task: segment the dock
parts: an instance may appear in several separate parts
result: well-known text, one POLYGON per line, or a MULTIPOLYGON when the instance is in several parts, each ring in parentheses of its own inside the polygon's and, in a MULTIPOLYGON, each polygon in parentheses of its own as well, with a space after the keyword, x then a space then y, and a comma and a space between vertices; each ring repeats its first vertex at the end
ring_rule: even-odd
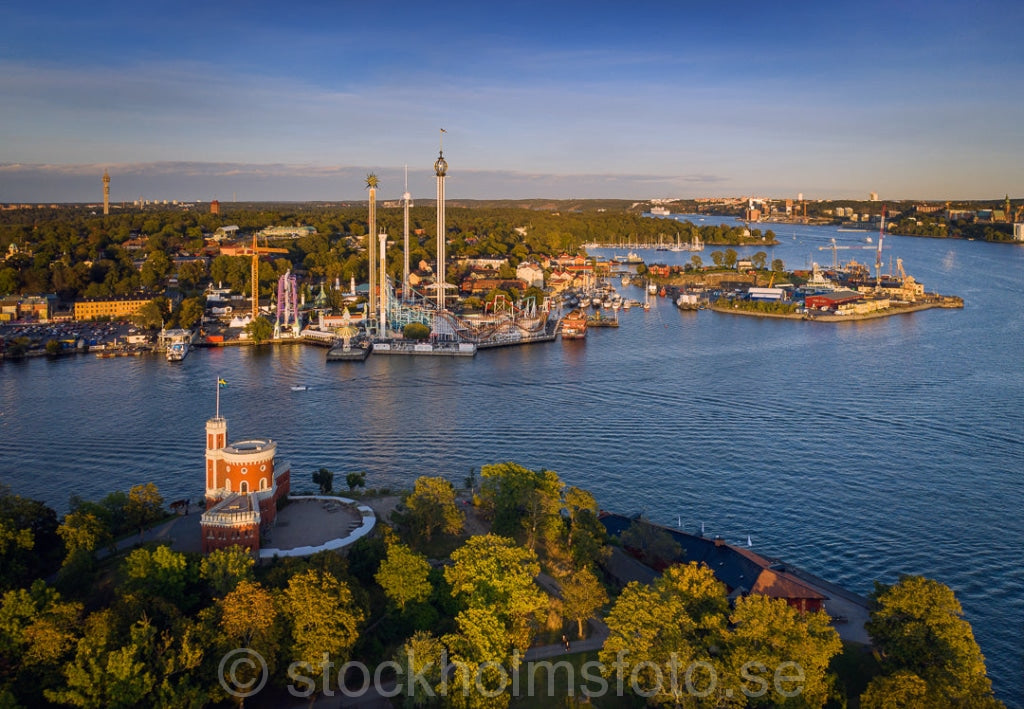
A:
POLYGON ((392 342, 374 342, 372 350, 375 355, 441 356, 462 357, 474 357, 477 350, 477 345, 470 343, 443 342, 431 343, 425 343, 406 341, 394 341, 392 342))
POLYGON ((607 327, 616 328, 620 325, 617 316, 613 318, 608 318, 602 317, 601 313, 599 312, 593 315, 592 315, 587 318, 587 327, 607 327))

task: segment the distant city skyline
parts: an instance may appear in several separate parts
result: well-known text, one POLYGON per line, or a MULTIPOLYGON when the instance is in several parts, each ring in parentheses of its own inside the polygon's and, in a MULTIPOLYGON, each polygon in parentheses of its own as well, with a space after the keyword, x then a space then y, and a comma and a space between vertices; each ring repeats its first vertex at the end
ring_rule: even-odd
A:
POLYGON ((375 6, 344 2, 205 4, 186 2, 152 7, 115 1, 92 4, 59 2, 6 8, 0 35, 0 202, 100 202, 104 169, 111 174, 111 203, 151 200, 365 200, 364 177, 370 171, 381 177, 380 200, 399 199, 404 190, 403 165, 408 165, 413 199, 431 199, 439 129, 445 128, 449 199, 596 198, 638 199, 754 195, 776 198, 857 199, 989 199, 1024 194, 1024 54, 1005 30, 1024 21, 1024 5, 1008 1, 791 3, 776 8, 742 1, 728 4, 586 2, 375 6))

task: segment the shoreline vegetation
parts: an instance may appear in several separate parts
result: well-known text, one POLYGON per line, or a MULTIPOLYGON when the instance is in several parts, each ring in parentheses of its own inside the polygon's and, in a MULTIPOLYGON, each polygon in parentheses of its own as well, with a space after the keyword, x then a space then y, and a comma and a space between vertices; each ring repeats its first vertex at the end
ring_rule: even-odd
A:
MULTIPOLYGON (((713 696, 732 707, 777 705, 799 694, 801 706, 936 706, 950 702, 997 708, 983 659, 952 590, 920 576, 906 576, 892 586, 877 583, 868 600, 867 629, 874 646, 841 641, 834 624, 850 621, 756 593, 732 593, 707 565, 689 561, 668 531, 641 518, 620 518, 627 526, 613 534, 591 493, 564 483, 556 473, 505 462, 472 469, 459 489, 447 478, 423 476, 404 494, 357 495, 379 514, 376 530, 344 550, 258 562, 241 546, 203 554, 178 552, 141 534, 163 515, 164 501, 152 483, 93 502, 77 499, 60 522, 52 509, 0 487, 0 665, 0 702, 5 706, 206 706, 234 702, 268 706, 342 692, 381 699, 400 696, 404 706, 577 706, 582 694, 608 707, 666 706, 713 696), (110 543, 120 528, 139 530, 137 542, 110 543), (532 674, 538 664, 557 680, 534 687, 532 674), (522 661, 531 683, 507 685, 522 661)), ((323 494, 332 495, 335 474, 323 467, 309 478, 323 494)), ((365 485, 365 473, 344 476, 351 492, 365 485)))

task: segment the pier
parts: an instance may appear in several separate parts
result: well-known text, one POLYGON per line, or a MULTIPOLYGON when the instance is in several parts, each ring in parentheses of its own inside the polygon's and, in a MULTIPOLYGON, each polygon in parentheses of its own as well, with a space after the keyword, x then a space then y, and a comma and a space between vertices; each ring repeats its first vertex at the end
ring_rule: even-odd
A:
POLYGON ((474 357, 478 347, 472 343, 444 342, 426 343, 410 341, 395 340, 387 342, 378 341, 373 344, 372 352, 376 355, 403 355, 426 356, 474 357))

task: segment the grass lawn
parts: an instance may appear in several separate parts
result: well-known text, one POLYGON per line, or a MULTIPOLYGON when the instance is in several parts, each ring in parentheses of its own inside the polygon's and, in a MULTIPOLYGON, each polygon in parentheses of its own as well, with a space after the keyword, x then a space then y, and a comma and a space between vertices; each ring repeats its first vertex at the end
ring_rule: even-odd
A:
POLYGON ((860 696, 866 688, 871 679, 880 673, 880 668, 878 662, 870 650, 859 644, 843 643, 843 652, 832 659, 831 668, 838 676, 840 688, 844 693, 847 699, 849 709, 858 709, 860 696))
MULTIPOLYGON (((598 668, 592 665, 584 670, 584 664, 597 661, 597 651, 580 653, 573 653, 544 660, 538 660, 523 664, 519 671, 518 692, 514 695, 511 703, 511 707, 528 707, 532 709, 561 709, 574 706, 584 706, 618 708, 637 708, 645 706, 644 700, 627 694, 621 697, 616 696, 615 680, 605 680, 607 687, 600 697, 595 697, 587 701, 581 689, 589 689, 595 694, 601 691, 598 668), (572 686, 573 697, 568 693, 572 686)), ((514 691, 511 684, 508 691, 514 691)))

